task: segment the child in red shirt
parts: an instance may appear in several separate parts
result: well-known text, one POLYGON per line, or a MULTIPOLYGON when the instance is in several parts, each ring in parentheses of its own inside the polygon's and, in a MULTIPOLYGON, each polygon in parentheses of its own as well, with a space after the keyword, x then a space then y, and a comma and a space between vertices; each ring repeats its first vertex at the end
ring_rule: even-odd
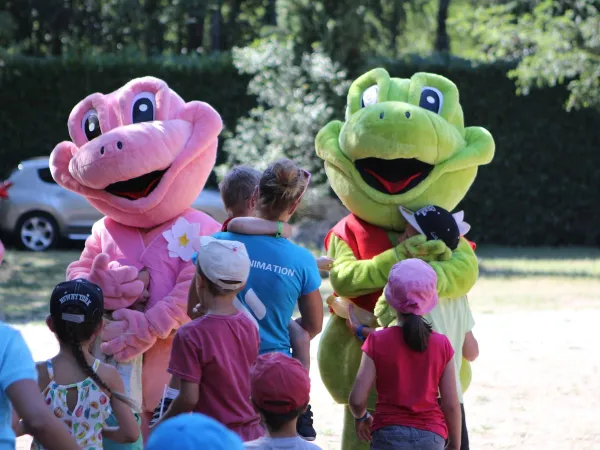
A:
POLYGON ((211 237, 202 237, 196 261, 197 277, 200 298, 206 311, 204 315, 180 327, 174 338, 168 372, 180 380, 180 391, 156 426, 171 417, 184 413, 197 412, 212 417, 237 433, 245 441, 256 440, 265 433, 260 423, 260 418, 250 402, 250 367, 257 358, 260 344, 258 330, 252 321, 236 309, 234 302, 237 293, 243 289, 250 271, 250 261, 244 244, 234 241, 218 240, 211 237))
POLYGON ((438 300, 436 285, 437 277, 434 270, 425 262, 415 259, 408 259, 397 264, 392 268, 385 291, 387 301, 398 314, 400 326, 393 326, 369 335, 363 347, 363 355, 357 377, 349 399, 350 408, 355 418, 358 437, 362 440, 371 441, 371 449, 379 450, 419 448, 425 450, 443 450, 448 438, 448 450, 459 450, 461 441, 461 414, 457 395, 452 346, 445 336, 432 331, 430 325, 421 318, 434 308, 438 300), (377 402, 373 418, 366 409, 367 399, 374 382, 377 390, 377 402), (441 409, 438 403, 438 388, 441 395, 441 409))

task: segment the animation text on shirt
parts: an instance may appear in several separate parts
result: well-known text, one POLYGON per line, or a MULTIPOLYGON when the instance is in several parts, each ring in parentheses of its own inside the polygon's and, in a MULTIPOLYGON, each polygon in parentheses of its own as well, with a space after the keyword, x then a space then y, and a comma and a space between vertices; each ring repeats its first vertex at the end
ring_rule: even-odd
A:
POLYGON ((86 278, 100 286, 104 292, 106 309, 112 312, 112 321, 103 329, 101 349, 108 355, 113 355, 116 361, 128 361, 143 354, 143 398, 145 411, 151 411, 158 401, 168 377, 166 373, 173 331, 189 320, 186 314, 187 295, 195 270, 190 260, 200 235, 209 235, 219 231, 220 225, 210 217, 189 207, 201 192, 215 162, 217 149, 217 138, 222 128, 222 119, 210 105, 197 101, 186 102, 163 81, 152 77, 134 79, 111 94, 94 93, 83 100, 70 113, 68 127, 72 142, 62 142, 53 150, 50 160, 52 175, 59 185, 82 195, 106 216, 95 225, 79 260, 72 263, 67 270, 67 279, 86 278))
MULTIPOLYGON (((485 129, 478 127, 465 128, 457 87, 449 80, 436 74, 418 73, 407 79, 391 78, 385 69, 375 69, 358 78, 348 92, 345 122, 333 121, 321 130, 316 139, 316 152, 325 162, 325 169, 332 188, 351 213, 328 233, 325 244, 329 255, 337 261, 330 273, 330 280, 337 295, 349 298, 358 306, 375 314, 381 326, 387 326, 395 319, 382 294, 391 267, 404 258, 418 257, 428 262, 437 273, 439 298, 454 298, 466 294, 474 284, 478 274, 477 259, 468 242, 463 238, 455 252, 450 251, 441 240, 427 241, 424 236, 416 236, 398 243, 399 234, 405 229, 405 222, 398 207, 403 206, 413 211, 430 204, 438 205, 450 211, 462 200, 475 178, 479 166, 491 162, 494 152, 494 139, 485 129)), ((343 319, 333 314, 322 335, 319 351, 319 366, 323 382, 337 402, 346 404, 361 357, 360 342, 347 328, 343 319)), ((369 448, 357 440, 354 430, 354 421, 347 407, 341 448, 348 450, 369 448)), ((374 407, 375 395, 370 397, 370 408, 374 407)), ((468 378, 470 371, 466 366, 463 375, 468 378)))

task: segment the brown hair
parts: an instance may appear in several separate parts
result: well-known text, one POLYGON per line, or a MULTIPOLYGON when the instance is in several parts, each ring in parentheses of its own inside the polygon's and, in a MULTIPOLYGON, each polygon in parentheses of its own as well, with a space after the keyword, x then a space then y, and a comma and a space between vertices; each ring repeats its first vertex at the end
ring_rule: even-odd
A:
MULTIPOLYGON (((287 424, 292 421, 297 419, 307 408, 307 404, 295 410, 285 413, 275 413, 271 412, 259 407, 253 402, 255 407, 262 416, 264 424, 269 431, 279 431, 287 424)), ((286 402, 282 402, 283 405, 286 402)))
POLYGON ((403 324, 402 326, 404 339, 407 345, 413 350, 419 352, 423 352, 427 349, 432 329, 431 325, 421 316, 412 314, 403 314, 403 324))
POLYGON ((230 172, 225 176, 219 185, 222 200, 225 208, 233 210, 244 206, 244 203, 250 199, 258 186, 261 175, 259 171, 246 166, 237 166, 232 168, 230 172))
MULTIPOLYGON (((233 293, 242 289, 232 289, 228 290, 218 285, 209 279, 203 272, 198 262, 196 262, 196 270, 197 276, 201 277, 203 283, 207 288, 210 294, 215 297, 220 297, 233 293)), ((227 284, 235 284, 239 283, 239 281, 220 280, 227 284)))
POLYGON ((294 162, 288 159, 280 159, 269 166, 264 172, 259 183, 259 188, 258 209, 270 218, 275 219, 294 204, 300 197, 303 193, 307 185, 308 181, 303 172, 294 162))

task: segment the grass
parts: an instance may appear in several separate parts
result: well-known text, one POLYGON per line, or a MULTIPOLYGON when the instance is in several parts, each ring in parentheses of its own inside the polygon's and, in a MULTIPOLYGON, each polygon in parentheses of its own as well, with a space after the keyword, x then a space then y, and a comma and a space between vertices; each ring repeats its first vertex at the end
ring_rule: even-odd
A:
MULTIPOLYGON (((468 296, 476 321, 475 334, 480 343, 481 355, 473 366, 473 385, 464 396, 471 444, 474 449, 517 449, 540 450, 573 448, 582 449, 599 448, 600 438, 596 419, 600 404, 600 353, 597 347, 597 325, 600 321, 600 249, 514 249, 482 246, 476 250, 480 260, 480 278, 468 296)), ((67 264, 80 255, 76 250, 38 254, 9 251, 0 272, 0 298, 4 303, 2 309, 9 322, 22 324, 42 321, 46 315, 48 298, 54 285, 63 280, 67 264)), ((318 338, 310 345, 313 358, 311 399, 318 436, 316 443, 324 449, 339 449, 342 407, 333 402, 320 380, 316 358, 318 343, 318 338)), ((46 327, 20 326, 36 359, 47 359, 56 349, 56 344, 46 327)), ((331 286, 325 278, 321 290, 325 298, 331 293, 331 286)), ((25 438, 17 448, 29 448, 25 438)))
MULTIPOLYGON (((489 313, 527 309, 542 310, 556 310, 567 306, 572 309, 595 307, 600 299, 600 249, 577 249, 516 249, 497 247, 482 247, 476 251, 480 259, 480 278, 470 295, 472 307, 476 312, 489 313)), ((35 253, 9 250, 0 271, 0 304, 6 320, 15 323, 25 323, 41 321, 45 318, 49 296, 54 286, 64 280, 66 266, 80 255, 78 250, 69 250, 35 253)), ((325 298, 333 291, 328 280, 324 278, 321 290, 325 298)))

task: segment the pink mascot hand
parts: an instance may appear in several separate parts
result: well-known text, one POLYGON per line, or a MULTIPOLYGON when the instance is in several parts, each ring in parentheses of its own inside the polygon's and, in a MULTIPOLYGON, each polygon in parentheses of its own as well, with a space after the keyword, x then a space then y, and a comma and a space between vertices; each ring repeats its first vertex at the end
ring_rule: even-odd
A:
POLYGON ((144 290, 144 282, 138 279, 138 271, 135 267, 127 266, 122 266, 116 262, 110 262, 109 256, 103 252, 94 257, 88 279, 102 288, 105 299, 105 308, 109 310, 114 310, 127 307, 133 304, 142 294, 144 290))
POLYGON ((142 354, 154 345, 157 339, 156 335, 152 333, 148 322, 144 314, 138 311, 126 309, 121 309, 114 312, 112 316, 113 320, 106 324, 102 332, 102 338, 101 351, 108 355, 113 355, 116 361, 121 362, 126 362, 142 354))

